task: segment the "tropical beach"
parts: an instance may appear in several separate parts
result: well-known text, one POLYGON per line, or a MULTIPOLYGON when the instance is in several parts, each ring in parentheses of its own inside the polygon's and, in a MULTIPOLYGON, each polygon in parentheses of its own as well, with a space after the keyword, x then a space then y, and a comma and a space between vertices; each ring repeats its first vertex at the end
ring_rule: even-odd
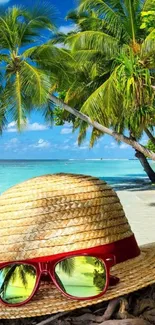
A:
POLYGON ((151 186, 149 187, 144 188, 142 187, 139 191, 135 188, 130 189, 126 190, 117 191, 117 193, 119 197, 131 226, 134 233, 139 244, 142 245, 147 244, 154 241, 155 225, 154 217, 155 213, 155 190, 154 188, 153 190, 151 186))
POLYGON ((148 325, 155 325, 155 0, 65 0, 37 1, 33 5, 31 0, 0 0, 0 182, 0 325, 148 325))
MULTIPOLYGON (((11 161, 0 161, 0 173, 1 177, 0 192, 2 193, 11 187, 32 177, 35 177, 41 175, 53 173, 70 173, 90 175, 102 179, 115 189, 119 197, 124 210, 127 217, 138 242, 141 245, 149 243, 154 241, 155 235, 155 185, 152 185, 146 176, 138 161, 134 160, 118 160, 120 159, 112 160, 109 159, 105 160, 99 160, 80 160, 38 161, 21 161, 17 160, 11 161)), ((154 169, 154 164, 151 165, 154 169)))

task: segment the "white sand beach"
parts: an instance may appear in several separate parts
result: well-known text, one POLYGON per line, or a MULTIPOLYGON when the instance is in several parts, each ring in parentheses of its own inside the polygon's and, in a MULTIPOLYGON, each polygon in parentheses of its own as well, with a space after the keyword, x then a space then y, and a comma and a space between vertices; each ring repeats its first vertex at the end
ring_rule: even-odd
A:
POLYGON ((119 197, 124 209, 129 222, 139 244, 141 245, 152 242, 155 242, 155 187, 154 185, 152 189, 151 185, 150 188, 142 189, 138 190, 133 188, 132 189, 122 190, 117 191, 117 193, 119 197))

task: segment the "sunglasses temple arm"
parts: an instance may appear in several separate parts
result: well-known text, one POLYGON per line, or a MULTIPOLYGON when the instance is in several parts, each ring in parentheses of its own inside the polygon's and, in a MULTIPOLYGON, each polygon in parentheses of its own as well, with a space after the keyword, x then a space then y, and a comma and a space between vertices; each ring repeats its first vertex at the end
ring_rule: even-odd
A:
POLYGON ((114 276, 110 275, 109 282, 109 286, 113 286, 117 284, 120 280, 119 278, 114 276))

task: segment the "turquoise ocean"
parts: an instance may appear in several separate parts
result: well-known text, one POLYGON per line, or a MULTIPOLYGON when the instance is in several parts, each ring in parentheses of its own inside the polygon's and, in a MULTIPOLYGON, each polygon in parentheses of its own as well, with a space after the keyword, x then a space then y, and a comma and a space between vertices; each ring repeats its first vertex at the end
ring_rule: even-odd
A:
MULTIPOLYGON (((28 179, 34 177, 47 174, 60 173, 69 173, 82 174, 96 176, 105 180, 116 189, 137 186, 137 187, 144 182, 149 181, 143 169, 138 160, 52 160, 48 161, 40 160, 35 161, 31 160, 18 160, 14 161, 10 160, 0 160, 0 193, 4 192, 7 189, 12 186, 28 179)), ((155 171, 155 164, 153 161, 152 166, 155 171)))

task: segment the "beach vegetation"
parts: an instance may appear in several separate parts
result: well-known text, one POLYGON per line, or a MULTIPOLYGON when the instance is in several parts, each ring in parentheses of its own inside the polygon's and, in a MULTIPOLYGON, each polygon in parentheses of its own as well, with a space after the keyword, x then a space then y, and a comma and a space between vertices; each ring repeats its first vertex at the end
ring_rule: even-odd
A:
MULTIPOLYGON (((102 125, 113 130, 115 134, 119 134, 123 136, 125 131, 128 131, 128 136, 131 141, 130 145, 135 149, 135 154, 142 164, 150 179, 155 181, 155 174, 146 159, 147 153, 139 148, 135 148, 132 141, 139 142, 145 132, 151 141, 155 142, 155 138, 151 130, 155 124, 155 88, 154 90, 155 78, 154 72, 155 64, 155 32, 153 19, 155 2, 149 1, 128 1, 122 2, 115 0, 111 1, 91 0, 81 0, 77 9, 69 14, 68 18, 72 20, 77 26, 77 30, 64 37, 64 43, 71 49, 71 53, 76 62, 75 68, 76 72, 74 81, 66 92, 64 101, 68 104, 102 125)), ((78 128, 79 132, 78 141, 79 145, 84 141, 90 123, 82 119, 78 118, 73 120, 73 130, 78 128)), ((90 141, 91 148, 97 140, 104 135, 105 132, 93 127, 90 141)), ((62 118, 65 120, 70 116, 62 112, 62 118)), ((116 140, 121 141, 121 136, 116 138, 116 140)))
POLYGON ((155 144, 151 142, 153 141, 149 140, 148 141, 148 142, 146 146, 148 149, 154 152, 155 152, 155 144))
MULTIPOLYGON (((67 120, 73 122, 73 130, 78 128, 79 132, 78 140, 80 145, 85 138, 89 125, 93 126, 90 144, 91 148, 103 134, 110 134, 116 141, 127 143, 143 155, 143 163, 145 156, 155 160, 155 153, 140 144, 140 139, 145 131, 150 139, 154 139, 152 128, 154 124, 154 99, 155 89, 154 74, 155 60, 154 49, 155 33, 152 16, 154 11, 155 0, 138 1, 98 0, 80 0, 78 8, 73 12, 69 13, 68 18, 75 22, 76 28, 68 35, 58 34, 54 37, 56 29, 53 19, 53 9, 48 6, 41 5, 31 10, 18 6, 10 7, 0 14, 0 60, 3 79, 1 83, 0 126, 1 133, 7 122, 8 114, 17 122, 18 130, 22 130, 27 121, 27 116, 33 109, 39 109, 47 121, 51 123, 55 119, 57 125, 62 124, 67 120), (48 35, 43 37, 45 30, 48 35), (52 110, 55 104, 57 109, 52 110), (124 135, 127 129, 129 134, 124 135), (56 45, 59 41, 61 46, 56 45)), ((154 174, 152 170, 152 178, 154 174)))
POLYGON ((8 116, 17 122, 17 126, 19 131, 23 129, 27 121, 27 116, 33 109, 40 109, 45 118, 48 122, 52 122, 52 108, 49 101, 49 94, 54 88, 57 83, 61 84, 61 79, 66 80, 66 84, 69 77, 65 71, 65 66, 68 56, 66 51, 55 46, 49 39, 50 35, 56 31, 54 20, 54 12, 52 7, 40 4, 39 6, 29 9, 23 7, 17 6, 10 7, 0 14, 0 56, 1 74, 3 78, 1 85, 0 121, 1 132, 6 124, 8 116))

